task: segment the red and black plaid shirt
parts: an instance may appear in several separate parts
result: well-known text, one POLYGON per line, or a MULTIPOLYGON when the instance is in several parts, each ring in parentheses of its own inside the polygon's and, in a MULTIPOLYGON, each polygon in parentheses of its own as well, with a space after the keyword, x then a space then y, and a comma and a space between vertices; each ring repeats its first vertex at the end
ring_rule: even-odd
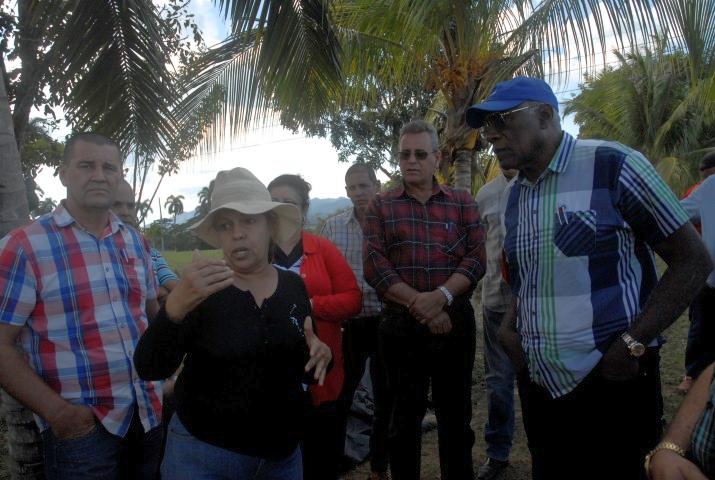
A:
POLYGON ((376 196, 371 202, 364 227, 364 275, 367 282, 382 296, 392 285, 404 281, 419 292, 430 291, 445 283, 453 273, 458 272, 469 278, 475 285, 485 272, 484 232, 476 204, 468 192, 438 185, 435 180, 432 195, 425 205, 409 195, 402 186, 376 196))

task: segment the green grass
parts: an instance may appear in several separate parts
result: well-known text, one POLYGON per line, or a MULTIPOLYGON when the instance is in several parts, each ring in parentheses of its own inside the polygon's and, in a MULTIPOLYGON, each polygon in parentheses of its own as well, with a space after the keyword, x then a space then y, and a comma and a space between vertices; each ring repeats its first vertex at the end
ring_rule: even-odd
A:
MULTIPOLYGON (((178 275, 188 263, 190 263, 193 255, 193 251, 175 251, 167 250, 161 253, 165 258, 172 269, 178 275)), ((214 258, 221 258, 223 254, 221 250, 203 250, 199 253, 204 256, 214 258)))

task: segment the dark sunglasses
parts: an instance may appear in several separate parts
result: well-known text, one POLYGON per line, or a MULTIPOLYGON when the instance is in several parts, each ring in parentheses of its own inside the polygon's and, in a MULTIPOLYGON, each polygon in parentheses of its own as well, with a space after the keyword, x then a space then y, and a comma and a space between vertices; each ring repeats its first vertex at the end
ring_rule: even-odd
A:
POLYGON ((517 112, 526 110, 537 106, 539 105, 530 105, 521 107, 502 112, 497 112, 491 113, 485 117, 482 125, 482 129, 489 128, 499 131, 503 130, 507 127, 509 120, 509 116, 517 112))
POLYGON ((419 149, 413 150, 415 151, 407 150, 399 151, 397 156, 400 161, 405 161, 409 159, 413 153, 415 157, 419 161, 425 160, 430 154, 436 152, 436 150, 429 152, 419 149))

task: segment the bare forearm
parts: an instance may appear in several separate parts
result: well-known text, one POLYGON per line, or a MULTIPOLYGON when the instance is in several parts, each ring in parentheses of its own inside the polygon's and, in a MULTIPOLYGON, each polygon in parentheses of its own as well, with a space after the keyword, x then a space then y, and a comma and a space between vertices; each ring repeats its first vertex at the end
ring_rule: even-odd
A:
POLYGON ((402 282, 391 285, 385 293, 385 298, 390 301, 407 307, 411 305, 419 292, 404 282, 402 282))
POLYGON ((472 285, 471 280, 466 276, 460 273, 453 273, 444 284, 444 285, 455 297, 463 294, 469 291, 472 285))
POLYGON ((689 223, 683 231, 675 234, 679 238, 675 246, 676 252, 672 245, 666 246, 660 251, 656 249, 669 266, 651 293, 641 313, 630 330, 631 335, 643 343, 648 344, 675 321, 686 308, 697 293, 702 287, 712 267, 709 256, 703 245, 689 223))
POLYGON ((49 422, 53 414, 60 411, 67 402, 63 399, 42 380, 30 367, 14 345, 0 345, 0 385, 13 397, 32 411, 49 422))
POLYGON ((687 451, 690 444, 691 437, 695 427, 704 410, 709 398, 710 385, 713 378, 713 372, 714 366, 712 363, 707 369, 703 371, 691 388, 682 403, 662 440, 665 441, 671 441, 687 451))

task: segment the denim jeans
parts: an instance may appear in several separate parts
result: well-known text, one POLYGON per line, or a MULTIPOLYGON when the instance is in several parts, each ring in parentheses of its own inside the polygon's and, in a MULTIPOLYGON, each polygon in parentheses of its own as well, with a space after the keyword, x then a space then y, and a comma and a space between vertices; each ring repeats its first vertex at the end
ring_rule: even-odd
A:
POLYGON ((245 480, 303 480, 301 453, 298 447, 293 452, 283 459, 273 460, 249 456, 209 444, 198 439, 190 434, 175 414, 169 424, 169 430, 164 457, 161 467, 162 478, 173 480, 228 479, 245 480))
POLYGON ((129 431, 124 438, 111 434, 98 422, 90 433, 82 437, 64 440, 57 439, 49 428, 42 433, 43 446, 45 454, 45 475, 48 480, 107 480, 126 479, 155 480, 158 471, 161 447, 162 433, 161 427, 157 427, 145 433, 137 416, 134 415, 129 431))
POLYGON ((505 313, 495 312, 484 307, 483 314, 484 356, 488 416, 485 429, 486 454, 490 458, 502 461, 508 460, 512 445, 514 430, 514 401, 515 373, 512 363, 501 346, 497 338, 497 332, 505 313))

